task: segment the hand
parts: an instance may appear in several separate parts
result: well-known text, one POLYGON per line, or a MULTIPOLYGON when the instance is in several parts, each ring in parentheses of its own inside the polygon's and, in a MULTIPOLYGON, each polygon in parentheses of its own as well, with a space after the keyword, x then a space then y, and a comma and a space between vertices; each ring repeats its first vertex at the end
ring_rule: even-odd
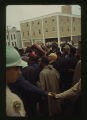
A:
POLYGON ((52 96, 52 92, 48 92, 48 96, 52 96))
POLYGON ((54 98, 56 98, 56 93, 50 92, 48 92, 48 96, 50 96, 54 98))
POLYGON ((68 69, 68 72, 74 72, 74 69, 68 69))

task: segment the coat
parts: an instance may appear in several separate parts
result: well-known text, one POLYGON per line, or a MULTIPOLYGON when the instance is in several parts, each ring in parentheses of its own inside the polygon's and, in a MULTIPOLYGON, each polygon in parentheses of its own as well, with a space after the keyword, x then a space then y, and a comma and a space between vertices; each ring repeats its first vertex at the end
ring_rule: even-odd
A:
POLYGON ((81 77, 81 61, 80 59, 76 65, 73 77, 72 84, 73 85, 74 85, 78 82, 81 77))
POLYGON ((21 99, 23 102, 26 112, 27 115, 30 116, 36 114, 33 112, 37 112, 35 111, 36 107, 37 100, 38 102, 41 96, 48 97, 48 92, 46 92, 30 83, 29 81, 25 80, 23 76, 21 74, 18 79, 15 83, 11 83, 10 82, 9 87, 13 93, 17 94, 21 99))
POLYGON ((39 69, 41 69, 39 65, 37 64, 33 64, 33 65, 25 67, 22 69, 22 73, 23 77, 31 83, 35 85, 36 85, 36 80, 37 82, 39 78, 39 74, 41 70, 39 69))
MULTIPOLYGON (((52 65, 48 65, 47 67, 46 65, 40 73, 40 77, 39 75, 40 79, 41 80, 37 83, 39 87, 40 87, 44 90, 50 92, 60 93, 59 92, 59 80, 60 76, 57 70, 55 68, 54 69, 52 65)), ((54 115, 60 112, 61 110, 61 108, 60 103, 59 103, 53 99, 49 97, 48 98, 48 112, 50 116, 53 115, 54 115)))

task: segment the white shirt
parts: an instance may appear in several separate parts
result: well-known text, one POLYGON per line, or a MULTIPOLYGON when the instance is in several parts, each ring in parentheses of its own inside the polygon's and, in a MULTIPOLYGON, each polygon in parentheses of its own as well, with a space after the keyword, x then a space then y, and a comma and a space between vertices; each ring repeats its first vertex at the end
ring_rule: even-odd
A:
POLYGON ((7 86, 6 88, 6 115, 9 116, 16 117, 14 116, 19 117, 25 117, 25 112, 23 103, 19 97, 15 94, 11 92, 11 91, 7 86))

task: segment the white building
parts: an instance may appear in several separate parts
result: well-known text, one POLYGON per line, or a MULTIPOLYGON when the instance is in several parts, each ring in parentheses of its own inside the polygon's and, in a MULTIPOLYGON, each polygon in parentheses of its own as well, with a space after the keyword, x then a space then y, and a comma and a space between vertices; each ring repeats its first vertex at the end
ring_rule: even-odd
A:
POLYGON ((7 26, 6 33, 6 44, 12 46, 19 48, 22 48, 21 37, 20 31, 17 30, 16 27, 13 27, 9 29, 7 26))

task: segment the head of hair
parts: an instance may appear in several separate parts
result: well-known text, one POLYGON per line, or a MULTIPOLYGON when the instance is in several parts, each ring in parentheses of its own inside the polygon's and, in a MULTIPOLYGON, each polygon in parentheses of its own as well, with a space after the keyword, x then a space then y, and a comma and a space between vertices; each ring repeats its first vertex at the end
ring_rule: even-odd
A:
POLYGON ((71 47, 70 49, 70 53, 74 55, 76 52, 76 48, 75 47, 71 47))
POLYGON ((47 65, 49 64, 49 62, 48 57, 44 56, 41 58, 41 62, 47 65))
POLYGON ((30 56, 32 57, 29 57, 28 61, 28 65, 31 64, 39 62, 38 61, 38 57, 30 56))

